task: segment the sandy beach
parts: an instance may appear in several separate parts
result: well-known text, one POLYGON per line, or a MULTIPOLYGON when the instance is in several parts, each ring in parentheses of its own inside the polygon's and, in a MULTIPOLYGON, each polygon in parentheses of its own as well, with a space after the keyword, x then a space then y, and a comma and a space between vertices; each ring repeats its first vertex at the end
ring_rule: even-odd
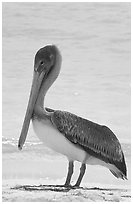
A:
MULTIPOLYGON (((6 179, 3 183, 3 202, 84 202, 103 201, 126 202, 131 201, 131 194, 130 189, 126 188, 128 187, 123 188, 123 186, 107 186, 98 184, 92 185, 87 184, 82 187, 76 188, 66 188, 62 186, 56 184, 52 185, 47 184, 43 185, 39 183, 47 183, 49 182, 44 180, 41 182, 42 181, 33 180, 35 181, 19 180, 21 181, 10 180, 6 181, 6 179)), ((51 181, 52 183, 56 181, 51 181)))

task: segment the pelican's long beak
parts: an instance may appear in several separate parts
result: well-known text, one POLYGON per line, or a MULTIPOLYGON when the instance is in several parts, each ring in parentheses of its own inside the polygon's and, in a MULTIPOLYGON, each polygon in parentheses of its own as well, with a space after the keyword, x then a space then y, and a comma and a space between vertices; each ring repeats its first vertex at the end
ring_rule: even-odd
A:
POLYGON ((43 79, 45 74, 43 71, 40 73, 36 71, 36 72, 34 71, 33 81, 32 84, 29 100, 26 113, 25 116, 25 118, 23 124, 22 129, 19 140, 18 145, 19 150, 21 150, 25 142, 27 134, 29 127, 30 122, 33 112, 36 101, 37 100, 40 89, 42 82, 43 79))

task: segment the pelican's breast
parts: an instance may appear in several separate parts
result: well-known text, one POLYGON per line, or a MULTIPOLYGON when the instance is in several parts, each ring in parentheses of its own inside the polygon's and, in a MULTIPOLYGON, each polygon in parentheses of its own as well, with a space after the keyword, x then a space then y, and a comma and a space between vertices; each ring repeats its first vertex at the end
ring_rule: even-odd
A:
POLYGON ((56 127, 54 127, 50 120, 46 119, 43 120, 43 119, 40 120, 36 118, 36 119, 33 120, 33 127, 36 134, 39 138, 44 144, 46 146, 52 149, 57 152, 67 156, 69 159, 70 160, 76 160, 82 162, 83 162, 86 156, 86 155, 85 151, 81 149, 75 145, 70 142, 70 141, 66 139, 64 135, 60 133, 56 127))

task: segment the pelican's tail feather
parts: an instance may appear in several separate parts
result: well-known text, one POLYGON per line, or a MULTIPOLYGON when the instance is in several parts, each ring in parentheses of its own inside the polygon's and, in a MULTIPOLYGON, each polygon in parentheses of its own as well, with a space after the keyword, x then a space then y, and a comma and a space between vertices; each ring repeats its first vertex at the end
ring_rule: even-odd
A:
POLYGON ((109 169, 113 175, 117 178, 120 178, 124 180, 125 178, 127 181, 127 176, 126 175, 121 172, 123 171, 121 171, 116 167, 112 167, 114 168, 109 169))

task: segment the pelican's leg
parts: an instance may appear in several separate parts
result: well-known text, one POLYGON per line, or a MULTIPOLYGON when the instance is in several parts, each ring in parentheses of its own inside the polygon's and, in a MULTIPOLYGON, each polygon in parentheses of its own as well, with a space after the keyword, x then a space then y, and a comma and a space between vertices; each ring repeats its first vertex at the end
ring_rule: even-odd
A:
POLYGON ((73 168, 74 166, 73 161, 69 161, 68 172, 65 184, 64 185, 66 186, 70 186, 70 182, 73 172, 73 168))
POLYGON ((82 163, 80 170, 80 174, 76 183, 74 186, 79 187, 82 179, 85 173, 86 168, 86 164, 82 163))

